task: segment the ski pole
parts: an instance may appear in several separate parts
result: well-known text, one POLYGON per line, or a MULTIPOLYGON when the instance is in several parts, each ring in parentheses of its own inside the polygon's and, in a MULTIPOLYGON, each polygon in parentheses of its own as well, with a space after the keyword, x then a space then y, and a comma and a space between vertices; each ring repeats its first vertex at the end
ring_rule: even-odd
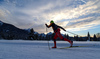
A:
POLYGON ((48 46, 49 50, 50 50, 49 39, 48 42, 48 46))
POLYGON ((71 33, 72 34, 80 36, 80 35, 67 31, 65 31, 71 33))
MULTIPOLYGON (((50 50, 49 39, 48 42, 48 46, 49 50, 50 50)), ((46 29, 46 34, 48 31, 47 30, 47 26, 46 29)))

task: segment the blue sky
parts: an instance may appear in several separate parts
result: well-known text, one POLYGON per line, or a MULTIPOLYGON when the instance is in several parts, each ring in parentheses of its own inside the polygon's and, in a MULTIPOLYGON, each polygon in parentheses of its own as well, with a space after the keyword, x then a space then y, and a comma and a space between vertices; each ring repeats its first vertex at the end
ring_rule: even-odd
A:
MULTIPOLYGON (((78 34, 82 36, 86 36, 88 31, 89 31, 91 35, 93 35, 97 33, 100 33, 100 7, 99 3, 100 5, 100 0, 0 0, 0 20, 4 22, 12 24, 19 28, 24 29, 32 28, 36 31, 40 33, 44 33, 46 32, 45 28, 46 28, 44 24, 46 23, 49 24, 50 20, 54 20, 55 23, 63 27, 67 30, 74 33, 78 34)), ((48 32, 51 32, 52 30, 53 29, 48 29, 48 32)), ((61 31, 64 34, 67 32, 61 31)), ((69 35, 71 35, 70 33, 69 35)))

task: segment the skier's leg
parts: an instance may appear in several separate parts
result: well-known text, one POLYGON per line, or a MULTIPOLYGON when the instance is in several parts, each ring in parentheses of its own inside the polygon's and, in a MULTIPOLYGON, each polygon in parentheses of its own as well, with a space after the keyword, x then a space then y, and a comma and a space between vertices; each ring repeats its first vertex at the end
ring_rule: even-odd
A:
POLYGON ((58 36, 57 37, 57 33, 56 33, 53 39, 54 41, 54 47, 51 48, 56 48, 56 40, 58 36))
POLYGON ((59 37, 59 38, 65 41, 68 41, 71 45, 72 46, 73 45, 73 41, 69 40, 70 39, 65 38, 61 35, 60 30, 58 31, 59 37))
POLYGON ((51 48, 56 48, 56 40, 54 38, 54 47, 51 48))
POLYGON ((62 34, 60 37, 63 39, 61 40, 68 41, 71 45, 72 46, 73 45, 73 41, 70 40, 66 38, 63 38, 62 34))
POLYGON ((69 42, 71 45, 72 46, 73 45, 73 41, 69 40, 66 38, 64 38, 64 40, 69 42))

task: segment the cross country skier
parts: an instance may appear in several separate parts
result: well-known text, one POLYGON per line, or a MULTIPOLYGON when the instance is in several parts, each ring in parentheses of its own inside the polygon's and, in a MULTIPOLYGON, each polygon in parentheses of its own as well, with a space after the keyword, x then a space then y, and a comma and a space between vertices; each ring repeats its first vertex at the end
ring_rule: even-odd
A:
POLYGON ((46 27, 50 28, 48 27, 52 27, 55 34, 54 39, 53 37, 54 43, 54 47, 51 48, 57 48, 56 45, 56 40, 58 37, 63 40, 67 41, 71 44, 71 48, 73 44, 73 41, 68 40, 68 39, 63 37, 60 32, 60 28, 64 30, 65 32, 66 30, 60 26, 56 25, 52 19, 50 22, 50 25, 45 24, 46 26, 46 27))

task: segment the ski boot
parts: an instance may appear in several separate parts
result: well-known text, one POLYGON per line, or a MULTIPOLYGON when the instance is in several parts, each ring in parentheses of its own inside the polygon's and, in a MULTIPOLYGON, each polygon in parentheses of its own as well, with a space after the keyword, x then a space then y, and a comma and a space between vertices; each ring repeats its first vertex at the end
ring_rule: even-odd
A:
POLYGON ((53 47, 51 48, 58 48, 55 46, 53 47))
POLYGON ((54 39, 54 47, 51 48, 57 48, 56 45, 56 41, 54 39))

